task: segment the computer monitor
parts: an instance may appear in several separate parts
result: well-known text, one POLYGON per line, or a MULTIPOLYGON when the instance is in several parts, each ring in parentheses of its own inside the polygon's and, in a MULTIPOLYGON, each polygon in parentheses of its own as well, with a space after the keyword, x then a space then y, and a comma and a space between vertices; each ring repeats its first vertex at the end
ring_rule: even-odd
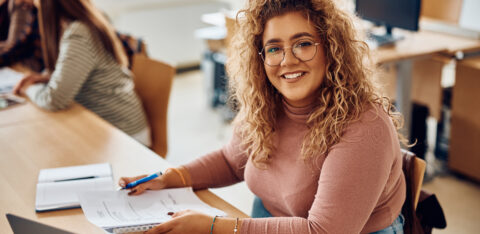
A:
POLYGON ((387 40, 390 39, 390 43, 397 39, 392 34, 392 27, 400 28, 413 31, 417 31, 421 4, 421 0, 356 0, 356 11, 359 16, 378 25, 383 25, 386 30, 386 34, 382 36, 387 40))

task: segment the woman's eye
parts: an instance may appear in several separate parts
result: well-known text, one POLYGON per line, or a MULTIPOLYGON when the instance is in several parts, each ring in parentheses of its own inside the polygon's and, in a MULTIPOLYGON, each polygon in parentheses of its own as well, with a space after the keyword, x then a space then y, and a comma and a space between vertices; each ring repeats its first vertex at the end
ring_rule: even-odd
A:
POLYGON ((267 49, 266 47, 266 52, 271 54, 272 53, 276 53, 280 51, 281 49, 278 47, 268 47, 267 49))
POLYGON ((312 42, 308 41, 304 41, 297 43, 298 44, 294 47, 305 47, 312 46, 313 44, 312 42))

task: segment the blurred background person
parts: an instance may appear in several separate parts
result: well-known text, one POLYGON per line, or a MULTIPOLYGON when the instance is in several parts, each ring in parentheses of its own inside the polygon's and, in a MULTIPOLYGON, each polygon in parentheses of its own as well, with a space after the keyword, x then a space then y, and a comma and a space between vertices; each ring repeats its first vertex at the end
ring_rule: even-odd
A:
POLYGON ((73 102, 77 102, 89 109, 134 138, 146 145, 150 145, 150 134, 142 104, 135 92, 132 76, 128 68, 128 60, 121 43, 117 37, 113 28, 89 0, 64 1, 60 0, 42 0, 35 2, 39 10, 39 22, 43 49, 43 55, 47 71, 43 74, 32 74, 25 77, 16 85, 14 92, 19 95, 26 96, 35 104, 42 108, 54 111, 68 108, 73 102))

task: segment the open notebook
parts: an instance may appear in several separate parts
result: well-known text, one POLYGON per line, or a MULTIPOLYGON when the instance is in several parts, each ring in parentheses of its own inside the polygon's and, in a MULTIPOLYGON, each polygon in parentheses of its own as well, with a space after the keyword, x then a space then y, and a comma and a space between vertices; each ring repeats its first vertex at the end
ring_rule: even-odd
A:
POLYGON ((64 209, 79 208, 80 204, 77 195, 78 192, 93 190, 113 190, 114 186, 111 167, 109 163, 103 163, 101 164, 94 164, 78 166, 47 169, 42 169, 39 174, 37 186, 35 208, 37 213, 38 212, 57 210, 64 209))
POLYGON ((150 229, 154 226, 172 219, 167 213, 180 211, 188 209, 198 211, 213 216, 225 216, 226 214, 222 211, 209 206, 203 202, 196 196, 191 187, 183 188, 167 189, 155 191, 150 190, 138 196, 128 196, 126 190, 116 191, 91 191, 79 193, 79 197, 82 209, 87 219, 92 223, 111 233, 123 233, 143 231, 150 229))

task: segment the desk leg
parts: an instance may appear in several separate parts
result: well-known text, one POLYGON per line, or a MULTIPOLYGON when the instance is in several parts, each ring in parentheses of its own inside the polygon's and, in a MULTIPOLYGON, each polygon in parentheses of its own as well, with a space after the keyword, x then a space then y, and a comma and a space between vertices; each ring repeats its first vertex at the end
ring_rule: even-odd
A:
POLYGON ((402 60, 397 63, 397 83, 396 94, 397 92, 396 105, 397 109, 403 114, 404 120, 404 126, 401 131, 407 139, 410 139, 410 132, 412 113, 411 96, 412 74, 413 60, 402 60))

